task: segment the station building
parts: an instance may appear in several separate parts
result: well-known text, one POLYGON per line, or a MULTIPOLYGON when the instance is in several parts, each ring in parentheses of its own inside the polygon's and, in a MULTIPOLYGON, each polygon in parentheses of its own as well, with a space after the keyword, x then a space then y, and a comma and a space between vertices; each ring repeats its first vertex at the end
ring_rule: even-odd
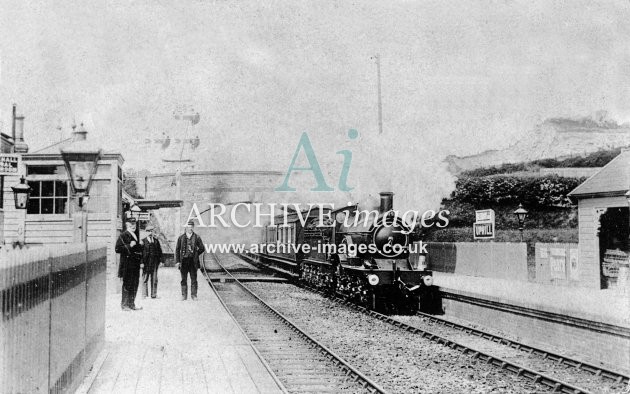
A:
MULTIPOLYGON (((61 154, 60 149, 72 142, 72 137, 31 153, 23 138, 23 117, 17 117, 16 135, 12 137, 2 133, 0 140, 1 163, 0 174, 0 244, 9 245, 38 245, 65 244, 74 242, 74 233, 73 212, 77 211, 76 200, 71 197, 71 187, 61 154), (22 176, 31 188, 30 198, 26 209, 16 209, 12 187, 20 183, 22 176)), ((116 264, 115 242, 123 227, 122 183, 124 159, 120 153, 106 151, 101 155, 90 191, 89 201, 86 207, 88 214, 88 243, 106 245, 108 268, 116 264)))
POLYGON ((570 193, 569 197, 578 204, 579 226, 579 243, 580 281, 584 286, 606 289, 612 288, 627 289, 630 285, 628 281, 630 246, 630 208, 630 150, 624 150, 614 159, 570 193))

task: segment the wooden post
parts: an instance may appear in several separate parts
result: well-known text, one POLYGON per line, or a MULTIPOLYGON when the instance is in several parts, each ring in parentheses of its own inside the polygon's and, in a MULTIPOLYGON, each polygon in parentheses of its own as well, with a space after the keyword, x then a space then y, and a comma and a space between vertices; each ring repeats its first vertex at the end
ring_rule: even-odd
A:
POLYGON ((86 212, 83 207, 78 207, 76 211, 72 214, 73 226, 73 242, 78 243, 87 243, 87 238, 88 216, 86 212))
POLYGON ((379 134, 382 134, 383 130, 382 113, 382 109, 381 86, 381 80, 380 59, 380 55, 378 54, 376 55, 375 55, 377 70, 377 78, 378 100, 378 118, 379 134))

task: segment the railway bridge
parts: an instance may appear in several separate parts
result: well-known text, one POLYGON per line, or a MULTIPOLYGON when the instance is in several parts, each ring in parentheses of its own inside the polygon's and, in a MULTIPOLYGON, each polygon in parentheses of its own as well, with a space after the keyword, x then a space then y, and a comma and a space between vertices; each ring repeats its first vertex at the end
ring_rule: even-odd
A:
MULTIPOLYGON (((200 210, 207 209, 209 203, 234 204, 240 202, 266 202, 268 197, 282 181, 285 174, 279 171, 199 171, 155 173, 138 173, 135 177, 137 189, 147 200, 167 200, 172 199, 183 200, 183 206, 179 208, 168 208, 155 211, 154 216, 159 224, 161 231, 168 240, 169 247, 173 250, 178 235, 182 233, 181 226, 188 216, 194 203, 200 210)), ((208 229, 199 228, 196 230, 204 240, 216 239, 218 233, 208 229)), ((221 236, 233 235, 239 231, 224 232, 221 236)))

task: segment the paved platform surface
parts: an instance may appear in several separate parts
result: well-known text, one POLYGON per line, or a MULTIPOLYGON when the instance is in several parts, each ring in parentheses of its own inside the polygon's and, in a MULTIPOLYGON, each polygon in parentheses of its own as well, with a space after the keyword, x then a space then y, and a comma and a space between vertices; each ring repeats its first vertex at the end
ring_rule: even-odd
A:
POLYGON ((603 290, 546 285, 536 283, 477 277, 446 273, 434 272, 434 283, 445 291, 492 300, 539 310, 561 314, 630 328, 630 294, 626 291, 607 289, 603 290))
POLYGON ((90 393, 283 393, 282 389, 258 357, 247 339, 237 326, 199 273, 199 297, 197 301, 180 301, 179 272, 173 268, 159 268, 158 299, 136 299, 136 305, 144 308, 140 311, 122 311, 120 307, 120 290, 112 289, 113 285, 120 286, 119 281, 108 288, 106 320, 106 347, 103 355, 104 361, 84 383, 83 388, 90 393))

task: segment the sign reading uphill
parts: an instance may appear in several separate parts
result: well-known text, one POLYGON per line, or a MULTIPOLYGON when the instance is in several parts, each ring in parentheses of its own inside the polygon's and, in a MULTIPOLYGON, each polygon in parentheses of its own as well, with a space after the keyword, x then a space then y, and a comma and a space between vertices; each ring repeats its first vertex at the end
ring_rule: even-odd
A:
POLYGON ((476 210, 476 220, 473 225, 473 229, 474 239, 495 239, 495 213, 491 208, 486 210, 476 210))

